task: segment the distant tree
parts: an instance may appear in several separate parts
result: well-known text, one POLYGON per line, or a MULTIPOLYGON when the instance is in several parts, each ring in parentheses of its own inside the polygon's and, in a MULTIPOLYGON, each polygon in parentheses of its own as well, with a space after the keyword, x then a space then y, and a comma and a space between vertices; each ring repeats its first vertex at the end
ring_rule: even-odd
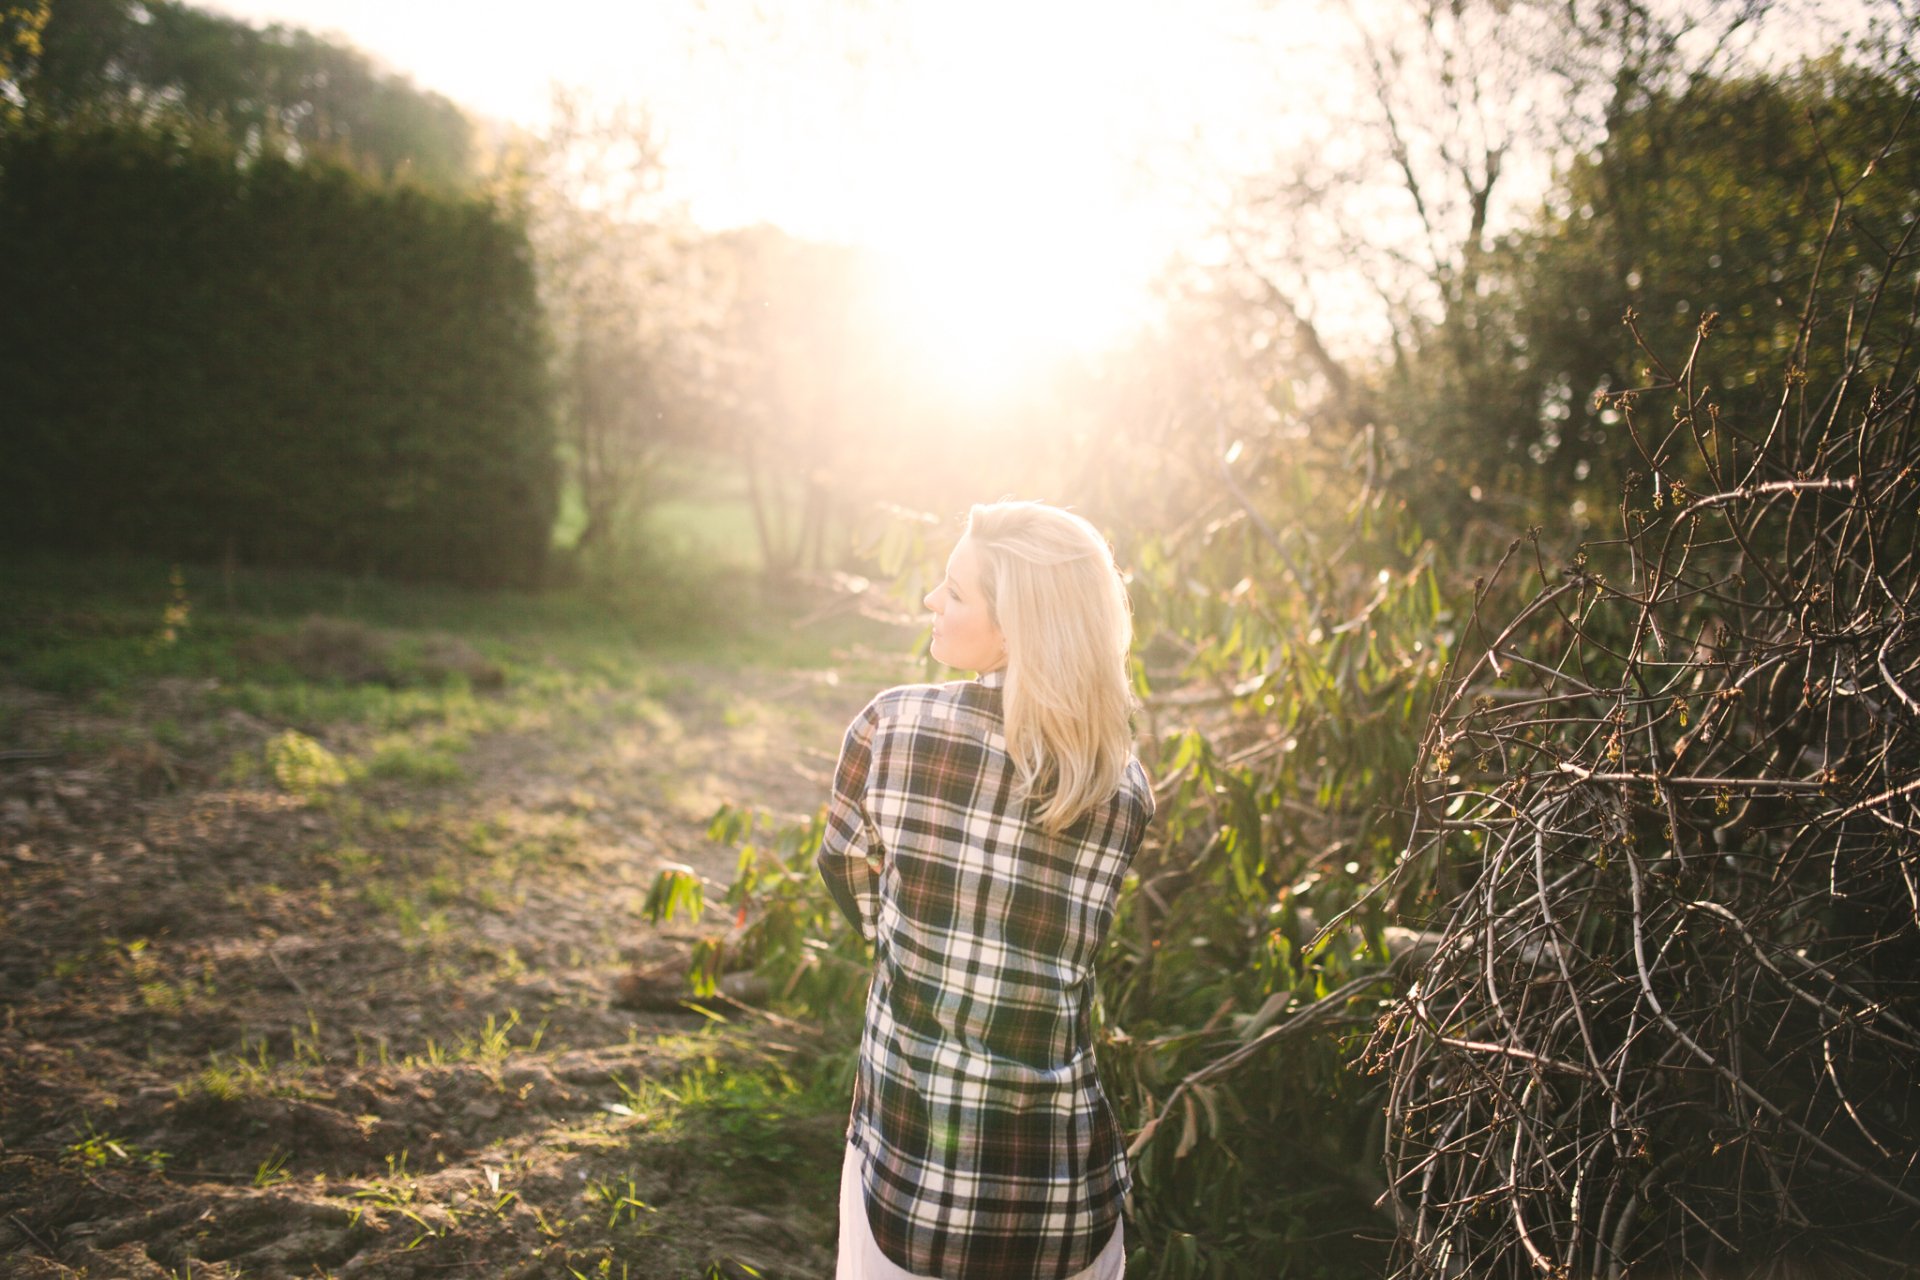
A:
POLYGON ((364 53, 300 29, 278 25, 263 28, 172 0, 53 0, 44 32, 43 51, 20 91, 35 108, 55 117, 102 110, 145 116, 174 111, 215 124, 245 153, 299 157, 317 153, 371 168, 383 176, 403 175, 438 184, 461 184, 469 176, 472 157, 470 122, 455 104, 379 67, 364 53))
POLYGON ((1210 286, 1222 309, 1236 308, 1242 350, 1254 377, 1284 389, 1282 418, 1380 427, 1407 453, 1409 484, 1427 509, 1452 521, 1467 517, 1476 487, 1489 497, 1532 464, 1540 407, 1532 380, 1512 375, 1532 360, 1515 328, 1503 236, 1524 222, 1557 157, 1590 151, 1655 95, 1685 93, 1687 84, 1723 78, 1739 62, 1740 34, 1766 17, 1771 0, 1688 0, 1655 8, 1629 0, 1580 0, 1568 5, 1499 0, 1404 0, 1382 7, 1347 6, 1347 61, 1358 70, 1348 92, 1319 105, 1322 128, 1277 158, 1272 171, 1247 186, 1224 227, 1232 257, 1210 286))
MULTIPOLYGON (((1426 522, 1499 543, 1576 499, 1611 501, 1623 452, 1591 395, 1637 375, 1631 336, 1618 322, 1629 304, 1657 323, 1691 326, 1706 309, 1757 334, 1742 306, 1774 312, 1773 296, 1793 297, 1759 247, 1806 210, 1806 182, 1829 162, 1861 164, 1896 121, 1913 86, 1915 14, 1869 0, 1844 21, 1786 0, 1681 0, 1652 7, 1633 0, 1402 0, 1374 7, 1333 1, 1339 67, 1302 110, 1299 134, 1222 214, 1219 259, 1178 276, 1179 315, 1197 345, 1175 361, 1210 366, 1171 411, 1195 424, 1179 448, 1219 453, 1238 440, 1237 468, 1250 497, 1273 503, 1299 431, 1374 435, 1394 460, 1398 490, 1426 522), (1810 34, 1848 50, 1799 74, 1770 70, 1760 52, 1787 30, 1803 47, 1810 34), (1753 289, 1734 299, 1733 281, 1752 278, 1753 289), (1191 412, 1204 398, 1223 412, 1191 412)), ((1906 182, 1875 189, 1885 222, 1906 182)), ((1741 352, 1742 371, 1782 367, 1741 352)), ((1903 144, 1882 163, 1904 165, 1912 149, 1903 144)), ((1721 341, 1712 358, 1734 362, 1732 342, 1721 341)))
POLYGON ((860 373, 857 309, 860 265, 854 250, 798 240, 772 227, 760 226, 714 236, 706 254, 724 283, 726 309, 714 348, 714 377, 707 385, 709 408, 721 438, 736 457, 746 479, 764 569, 774 581, 825 568, 827 528, 836 501, 850 496, 845 478, 864 433, 860 425, 875 406, 861 401, 855 385, 860 373))
POLYGON ((629 104, 601 104, 575 91, 557 90, 543 134, 513 139, 496 175, 504 197, 524 210, 553 344, 551 358, 560 412, 562 460, 585 517, 573 544, 577 552, 590 554, 612 546, 633 529, 649 494, 666 446, 693 433, 688 385, 703 322, 703 293, 691 267, 692 232, 661 198, 663 170, 660 140, 649 116, 629 104))
POLYGON ((1506 363, 1520 412, 1507 437, 1553 490, 1564 491, 1590 476, 1604 495, 1617 493, 1631 449, 1619 413, 1595 397, 1648 383, 1647 363, 1622 317, 1631 309, 1648 340, 1669 349, 1711 314, 1719 331, 1694 372, 1728 423, 1754 432, 1779 402, 1785 376, 1831 382, 1843 337, 1858 342, 1866 314, 1847 324, 1854 268, 1861 255, 1898 244, 1920 214, 1920 122, 1914 111, 1917 82, 1827 58, 1786 75, 1696 80, 1677 92, 1655 94, 1612 122, 1605 141, 1575 159, 1538 227, 1510 239, 1498 263, 1499 295, 1509 300, 1514 348, 1506 363), (1859 186, 1846 216, 1852 233, 1829 248, 1805 230, 1824 223, 1837 190, 1850 188, 1870 165, 1875 176, 1859 186), (1828 286, 1810 297, 1809 284, 1823 265, 1828 286))

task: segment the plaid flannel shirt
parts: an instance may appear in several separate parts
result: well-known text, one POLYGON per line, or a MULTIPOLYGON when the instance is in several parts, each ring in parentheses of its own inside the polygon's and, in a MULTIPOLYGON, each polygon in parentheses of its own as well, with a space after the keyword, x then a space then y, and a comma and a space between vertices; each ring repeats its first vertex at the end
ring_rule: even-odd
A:
POLYGON ((880 694, 854 720, 843 743, 817 866, 839 906, 876 948, 848 1138, 864 1155, 864 1198, 875 1241, 894 1263, 921 1276, 994 1280, 1067 1277, 1088 1266, 1117 1223, 1130 1181, 1123 1136, 1097 1080, 1091 1030, 1095 956, 1111 922, 1120 885, 1154 810, 1151 789, 1138 760, 1129 762, 1119 791, 1058 835, 1041 829, 1019 797, 1003 734, 1001 674, 976 681, 899 687, 880 694))

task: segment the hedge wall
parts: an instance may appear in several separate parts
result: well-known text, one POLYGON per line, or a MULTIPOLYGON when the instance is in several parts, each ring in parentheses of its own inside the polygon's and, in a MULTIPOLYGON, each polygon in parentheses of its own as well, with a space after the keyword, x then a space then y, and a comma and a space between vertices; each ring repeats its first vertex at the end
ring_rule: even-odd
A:
POLYGON ((540 578, 558 495, 551 402, 532 267, 523 230, 482 199, 375 182, 346 169, 237 158, 227 146, 165 127, 25 125, 0 135, 0 546, 146 550, 189 559, 220 557, 481 584, 531 584, 540 578))

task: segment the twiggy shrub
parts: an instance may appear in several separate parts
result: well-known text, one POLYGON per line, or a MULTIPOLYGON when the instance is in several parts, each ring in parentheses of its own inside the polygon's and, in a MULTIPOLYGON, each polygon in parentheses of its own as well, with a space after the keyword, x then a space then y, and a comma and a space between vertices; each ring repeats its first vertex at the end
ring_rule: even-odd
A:
POLYGON ((1838 194, 1821 260, 1870 256, 1872 269, 1814 281, 1769 414, 1730 415, 1697 375, 1716 323, 1706 316, 1683 363, 1650 349, 1648 385, 1610 398, 1633 435, 1639 467, 1621 497, 1616 534, 1557 566, 1519 541, 1501 567, 1531 582, 1523 605, 1480 609, 1424 741, 1409 867, 1443 889, 1434 918, 1444 939, 1382 1026, 1376 1047, 1390 1083, 1385 1147, 1400 1227, 1398 1276, 1904 1275, 1920 1255, 1920 1076, 1920 905, 1915 858, 1920 845, 1920 389, 1916 389, 1916 226, 1867 228, 1850 214, 1865 176, 1838 194), (1838 368, 1829 385, 1809 385, 1804 369, 1838 368))

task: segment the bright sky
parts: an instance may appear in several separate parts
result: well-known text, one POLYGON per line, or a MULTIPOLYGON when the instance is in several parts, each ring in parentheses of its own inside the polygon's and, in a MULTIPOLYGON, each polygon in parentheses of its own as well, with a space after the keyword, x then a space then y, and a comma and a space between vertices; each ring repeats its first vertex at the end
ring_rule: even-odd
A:
MULTIPOLYGON (((1151 311, 1149 282, 1171 255, 1217 226, 1227 183, 1290 146, 1336 161, 1356 140, 1326 125, 1357 76, 1348 9, 1380 16, 1375 0, 964 0, 498 0, 196 0, 255 22, 284 22, 336 35, 480 114, 538 127, 555 82, 587 91, 595 100, 643 103, 665 132, 668 192, 709 228, 770 221, 799 236, 857 244, 892 262, 906 322, 961 373, 1005 372, 1019 359, 1098 345, 1125 332, 1151 311)), ((1509 156, 1508 204, 1546 180, 1509 156)), ((1868 0, 1780 0, 1801 12, 1858 11, 1868 0)), ((1337 339, 1341 314, 1315 316, 1337 339)), ((1374 236, 1393 224, 1369 217, 1374 236)))
POLYGON ((459 6, 374 0, 206 0, 211 6, 256 22, 280 21, 338 35, 476 112, 537 126, 553 81, 647 104, 666 133, 670 187, 707 226, 771 221, 799 235, 866 245, 897 262, 905 291, 942 302, 923 322, 948 328, 939 338, 988 365, 1039 339, 1091 345, 1132 325, 1147 306, 1147 282, 1171 253, 1209 225, 1208 198, 1218 198, 1221 175, 1261 154, 1248 123, 1276 119, 1271 98, 1312 72, 1313 4, 1291 0, 1292 21, 1274 24, 1274 6, 1239 0, 1190 7, 1146 0, 689 0, 513 0, 468 0, 459 6))

